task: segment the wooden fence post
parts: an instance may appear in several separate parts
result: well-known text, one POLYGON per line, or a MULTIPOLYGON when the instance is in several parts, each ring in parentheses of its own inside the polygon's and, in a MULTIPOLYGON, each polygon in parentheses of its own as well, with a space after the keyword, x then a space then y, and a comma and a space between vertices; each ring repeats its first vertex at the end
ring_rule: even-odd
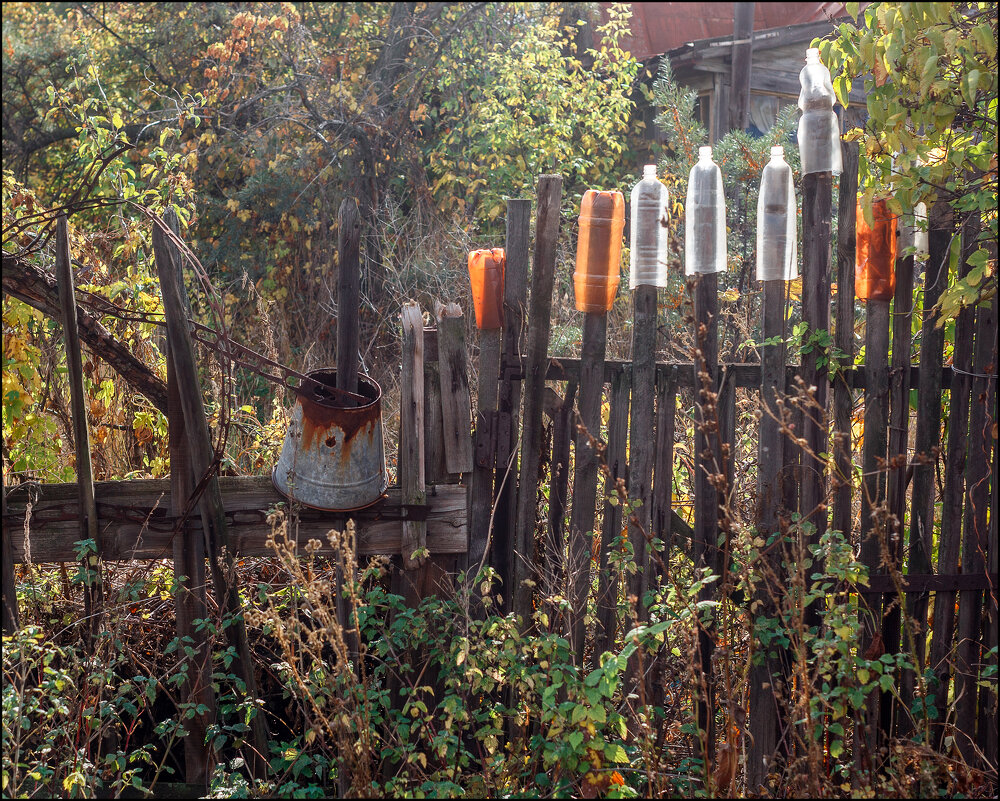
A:
POLYGON ((512 377, 521 374, 521 333, 524 326, 527 292, 530 234, 531 201, 527 199, 509 199, 507 203, 506 238, 505 243, 506 261, 504 287, 501 370, 496 425, 496 497, 492 555, 493 564, 502 582, 506 609, 512 609, 514 591, 514 568, 512 560, 517 499, 518 454, 517 450, 522 378, 512 377))
MULTIPOLYGON (((942 517, 937 566, 939 574, 954 574, 958 572, 962 537, 963 499, 965 484, 965 473, 969 442, 969 421, 974 340, 975 306, 966 306, 961 309, 956 319, 953 363, 955 370, 951 384, 947 450, 942 501, 942 517)), ((946 731, 945 722, 953 664, 951 658, 955 628, 956 592, 940 591, 935 594, 933 629, 928 664, 935 673, 936 685, 928 690, 934 697, 933 707, 937 710, 933 747, 940 748, 946 731)), ((962 278, 972 268, 967 259, 974 247, 975 235, 968 227, 963 232, 963 256, 960 272, 962 278)))
MULTIPOLYGON (((338 245, 339 255, 337 297, 337 342, 336 383, 338 388, 354 393, 358 390, 359 337, 358 312, 360 305, 360 264, 359 255, 361 224, 357 203, 354 198, 344 198, 338 213, 338 245)), ((340 402, 347 406, 353 406, 354 402, 343 397, 340 402)))
POLYGON ((657 291, 655 286, 640 285, 633 290, 632 395, 630 407, 629 456, 629 480, 628 489, 630 501, 638 501, 642 504, 629 516, 629 534, 637 569, 630 579, 629 592, 637 597, 637 609, 640 619, 645 619, 645 607, 642 600, 650 575, 646 536, 650 531, 652 517, 650 508, 655 438, 651 436, 654 426, 654 398, 655 386, 657 291))
MULTIPOLYGON (((778 511, 781 499, 780 478, 785 442, 778 422, 781 413, 775 399, 785 394, 785 295, 786 281, 763 281, 762 339, 765 343, 776 338, 780 340, 777 344, 763 345, 761 352, 761 415, 759 427, 757 499, 757 536, 765 540, 765 547, 760 549, 762 581, 754 596, 754 603, 759 602, 758 611, 751 615, 772 618, 778 613, 775 597, 780 598, 785 586, 782 562, 784 547, 778 524, 778 511)), ((749 713, 751 742, 747 765, 747 789, 758 790, 771 770, 767 761, 777 750, 782 723, 779 702, 783 681, 781 661, 768 645, 760 664, 750 667, 749 688, 749 713)))
POLYGON ((617 549, 623 530, 622 522, 623 510, 616 493, 616 485, 619 480, 627 487, 628 467, 626 456, 631 382, 631 371, 626 368, 615 375, 611 385, 610 406, 606 460, 608 471, 604 483, 604 503, 597 603, 598 628, 594 650, 594 668, 599 667, 600 654, 614 649, 616 636, 618 600, 622 579, 621 570, 617 564, 612 566, 609 558, 613 548, 617 549))
MULTIPOLYGON (((426 503, 424 448, 424 391, 423 382, 424 342, 422 314, 418 304, 412 301, 403 305, 401 313, 402 327, 402 359, 399 479, 405 505, 420 505, 426 503)), ((401 552, 404 570, 410 571, 419 567, 425 561, 426 539, 426 525, 424 521, 404 519, 401 552)))
POLYGON ((471 472, 474 465, 473 444, 471 436, 471 401, 468 374, 465 334, 465 319, 461 307, 455 303, 448 303, 437 310, 439 364, 445 465, 447 472, 455 476, 471 472))
POLYGON ((86 405, 84 395, 81 347, 78 328, 67 220, 66 215, 60 215, 57 222, 55 266, 62 309, 67 356, 67 377, 70 389, 77 477, 82 515, 81 522, 81 540, 91 540, 94 550, 85 552, 82 567, 85 576, 84 595, 86 617, 85 636, 89 649, 94 648, 94 642, 101 629, 103 614, 103 589, 101 571, 101 542, 95 501, 86 405))
MULTIPOLYGON (((886 468, 889 398, 888 354, 889 336, 889 301, 869 299, 865 302, 867 311, 865 355, 865 397, 860 561, 868 566, 870 575, 885 573, 881 565, 881 544, 889 535, 883 508, 886 498, 886 468)), ((882 597, 878 595, 863 595, 861 613, 862 636, 858 649, 866 652, 876 637, 883 638, 882 597), (865 599, 869 608, 863 608, 865 599)), ((875 755, 881 742, 879 734, 882 724, 879 718, 881 703, 879 690, 874 690, 866 700, 866 725, 855 725, 855 733, 863 733, 868 754, 875 755)))
MULTIPOLYGON (((997 300, 995 295, 991 301, 981 301, 976 308, 975 340, 969 430, 969 451, 965 479, 966 486, 962 551, 962 573, 972 575, 985 573, 989 534, 987 513, 994 517, 997 507, 990 508, 991 490, 990 485, 995 444, 996 406, 997 300)), ((978 687, 983 654, 981 626, 984 618, 984 598, 981 590, 960 591, 955 686, 956 708, 956 727, 962 736, 955 738, 967 763, 984 767, 980 743, 985 741, 985 732, 977 732, 977 702, 985 704, 989 694, 978 687)), ((995 717, 986 721, 987 726, 997 726, 995 717)), ((997 759, 994 753, 985 755, 987 759, 997 759)))
MULTIPOLYGON (((909 573, 929 573, 931 568, 931 552, 935 496, 935 458, 931 451, 938 446, 941 426, 941 368, 943 356, 944 330, 936 327, 938 314, 935 307, 948 280, 950 248, 954 228, 952 210, 946 202, 938 201, 931 208, 928 221, 929 256, 925 269, 916 430, 914 452, 911 522, 909 536, 909 573)), ((916 670, 922 673, 924 668, 925 630, 929 597, 927 593, 909 593, 906 599, 906 615, 916 628, 915 649, 916 670)), ((908 700, 913 698, 914 672, 906 671, 903 675, 900 691, 904 706, 910 708, 908 700)))
MULTIPOLYGON (((211 474, 199 503, 203 527, 207 537, 209 559, 218 603, 231 617, 231 624, 225 629, 227 637, 237 654, 236 673, 245 684, 247 697, 253 702, 258 698, 257 684, 238 591, 234 554, 229 541, 228 528, 216 472, 215 455, 213 450, 198 377, 192 341, 186 318, 186 304, 182 299, 182 285, 178 280, 181 270, 175 266, 166 235, 155 223, 152 236, 155 261, 163 300, 171 358, 175 366, 193 474, 198 477, 211 474)), ((247 762, 253 776, 265 776, 270 754, 266 727, 262 713, 258 709, 251 721, 251 757, 247 762)))
MULTIPOLYGON (((663 542, 665 556, 669 556, 673 543, 672 509, 674 458, 674 442, 676 419, 677 385, 677 366, 671 365, 657 371, 655 457, 651 503, 651 518, 652 534, 663 542)), ((651 567, 646 586, 654 583, 651 559, 646 561, 651 567)), ((669 559, 663 558, 664 565, 668 565, 669 559)))
MULTIPOLYGON (((912 338, 913 284, 914 258, 913 254, 897 258, 895 265, 896 283, 892 313, 892 357, 889 380, 889 410, 887 498, 889 515, 888 522, 888 548, 893 560, 893 570, 901 571, 903 566, 903 539, 906 516, 906 471, 910 413, 909 391, 912 338)), ((893 603, 895 593, 883 596, 884 616, 882 626, 882 635, 887 653, 898 653, 901 645, 901 603, 893 603)), ((884 738, 891 738, 897 727, 908 727, 908 709, 900 716, 893 693, 882 693, 880 719, 884 738)), ((907 219, 897 218, 897 253, 901 253, 913 246, 914 239, 913 216, 909 214, 907 219)))
POLYGON ((570 606, 571 610, 569 636, 571 647, 575 648, 579 665, 583 664, 586 607, 591 583, 591 540, 588 534, 593 534, 595 521, 598 471, 597 453, 590 444, 589 436, 600 442, 607 331, 607 312, 589 312, 585 314, 580 368, 579 427, 575 439, 575 473, 573 485, 573 501, 570 522, 569 563, 570 606))
POLYGON ((493 479, 496 466, 497 433, 497 408, 499 384, 500 352, 500 330, 479 330, 479 359, 475 440, 475 461, 469 494, 469 548, 464 560, 464 568, 472 574, 468 576, 470 581, 476 578, 475 574, 484 562, 492 540, 490 524, 493 513, 493 479))
MULTIPOLYGON (((807 337, 829 330, 830 312, 832 198, 832 172, 806 174, 802 179, 802 229, 803 243, 802 278, 802 315, 807 337)), ((828 437, 826 424, 828 385, 826 366, 820 366, 820 360, 829 358, 826 349, 815 346, 802 356, 801 377, 807 387, 815 387, 814 399, 817 407, 802 415, 802 435, 807 443, 801 455, 800 508, 801 518, 814 524, 815 532, 810 538, 810 544, 818 544, 827 527, 825 464, 820 455, 828 451, 828 437)), ((807 609, 806 622, 811 627, 819 624, 819 608, 814 604, 807 609)), ((815 568, 822 571, 822 564, 815 568)))
POLYGON ((3 635, 9 635, 19 628, 19 612, 16 591, 16 579, 14 569, 14 562, 13 547, 6 517, 6 491, 5 482, 0 470, 0 503, 2 503, 2 545, 2 604, 0 608, 2 612, 2 631, 3 635))
MULTIPOLYGON (((835 346, 843 354, 843 364, 845 368, 854 364, 856 229, 856 198, 858 183, 859 144, 855 142, 841 142, 843 167, 839 188, 837 254, 837 284, 835 346)), ((852 484, 853 480, 852 437, 853 392, 841 370, 837 370, 834 388, 834 462, 832 527, 848 538, 852 528, 852 484)))
MULTIPOLYGON (((694 364, 695 411, 694 454, 695 525, 692 557, 696 569, 708 567, 713 574, 721 575, 719 536, 719 496, 712 479, 722 470, 717 423, 718 379, 718 273, 696 275, 692 286, 697 354, 694 364)), ((704 687, 694 689, 697 724, 700 734, 697 744, 697 752, 705 761, 714 759, 715 680, 712 664, 712 655, 714 648, 713 625, 699 627, 699 663, 704 687)), ((699 601, 714 600, 719 587, 713 583, 699 591, 699 601)))
POLYGON ((533 588, 526 581, 536 579, 533 562, 537 507, 536 493, 542 429, 543 397, 545 382, 550 324, 551 299, 560 217, 560 204, 562 192, 562 177, 558 175, 540 175, 537 188, 538 203, 528 326, 529 335, 525 363, 525 391, 520 470, 514 545, 511 561, 513 569, 513 611, 522 617, 523 625, 531 626, 533 588))
MULTIPOLYGON (((194 620, 208 618, 205 563, 205 535, 203 531, 193 532, 186 520, 173 537, 173 560, 177 590, 175 594, 176 634, 184 649, 187 637, 194 651, 187 679, 180 689, 187 704, 207 706, 207 710, 188 719, 189 735, 184 738, 185 782, 203 787, 208 786, 213 766, 212 747, 205 742, 208 726, 215 722, 216 702, 212 686, 211 644, 206 626, 195 627, 194 620)), ((194 489, 192 467, 180 396, 181 389, 170 347, 167 341, 168 436, 171 492, 171 514, 178 519, 185 513, 188 501, 194 489)), ((170 207, 164 215, 164 220, 177 235, 179 228, 175 212, 170 207)), ((168 244, 174 259, 174 267, 180 271, 180 254, 172 244, 168 244)), ((185 314, 190 314, 189 306, 185 302, 185 314)))

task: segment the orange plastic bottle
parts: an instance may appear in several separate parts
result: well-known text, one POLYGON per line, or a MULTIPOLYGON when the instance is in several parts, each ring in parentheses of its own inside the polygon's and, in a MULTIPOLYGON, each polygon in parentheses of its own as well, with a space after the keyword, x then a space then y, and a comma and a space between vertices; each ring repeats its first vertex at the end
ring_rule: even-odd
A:
POLYGON ((896 232, 896 218, 888 209, 886 199, 876 199, 872 205, 873 223, 870 227, 865 221, 860 202, 856 208, 856 295, 858 299, 888 301, 893 298, 895 286, 896 232))
POLYGON ((578 310, 590 313, 605 313, 612 307, 619 286, 622 240, 624 225, 624 199, 622 193, 617 191, 601 191, 592 189, 587 191, 582 200, 579 221, 578 245, 574 277, 575 305, 578 310))
POLYGON ((477 326, 479 330, 500 329, 503 323, 503 301, 505 266, 505 251, 501 248, 494 248, 469 252, 468 263, 477 326))

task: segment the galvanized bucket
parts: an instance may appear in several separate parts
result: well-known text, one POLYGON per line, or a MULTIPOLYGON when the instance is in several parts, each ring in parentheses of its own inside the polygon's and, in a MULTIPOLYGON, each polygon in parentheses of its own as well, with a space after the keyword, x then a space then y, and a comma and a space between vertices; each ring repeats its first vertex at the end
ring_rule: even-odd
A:
MULTIPOLYGON (((343 408, 314 384, 298 390, 290 424, 279 459, 272 474, 273 485, 282 495, 309 507, 327 511, 352 511, 372 505, 383 497, 387 486, 381 416, 382 389, 374 380, 359 374, 358 393, 370 401, 354 408, 343 408)), ((336 369, 320 369, 307 373, 308 377, 325 386, 336 387, 336 369)))

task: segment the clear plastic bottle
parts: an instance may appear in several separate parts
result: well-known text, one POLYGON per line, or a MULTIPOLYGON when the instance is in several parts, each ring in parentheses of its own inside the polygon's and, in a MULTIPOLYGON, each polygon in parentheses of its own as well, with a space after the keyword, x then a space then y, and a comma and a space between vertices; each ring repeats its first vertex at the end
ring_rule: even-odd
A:
POLYGON ((581 203, 576 268, 574 275, 575 303, 577 310, 590 313, 600 313, 610 310, 617 292, 620 281, 621 251, 624 226, 624 199, 622 193, 617 191, 602 191, 591 189, 585 193, 581 203))
POLYGON ((803 175, 820 172, 831 172, 839 175, 842 171, 842 160, 839 121, 833 107, 836 100, 829 71, 820 61, 818 48, 811 48, 806 50, 806 63, 800 73, 801 88, 798 105, 803 113, 799 121, 797 134, 803 175))
POLYGON ((685 271, 688 276, 700 274, 723 272, 727 267, 726 228, 725 202, 721 171, 712 159, 712 147, 703 145, 699 150, 699 160, 692 168, 689 175, 685 220, 685 271))
POLYGON ((642 285, 660 287, 667 287, 668 231, 668 219, 669 207, 667 187, 656 178, 656 165, 645 165, 643 169, 643 179, 636 184, 631 193, 630 290, 642 285))
POLYGON ((771 160, 765 167, 762 174, 757 213, 757 279, 761 281, 776 280, 794 280, 797 276, 797 250, 796 205, 792 170, 783 157, 783 146, 771 147, 771 160))

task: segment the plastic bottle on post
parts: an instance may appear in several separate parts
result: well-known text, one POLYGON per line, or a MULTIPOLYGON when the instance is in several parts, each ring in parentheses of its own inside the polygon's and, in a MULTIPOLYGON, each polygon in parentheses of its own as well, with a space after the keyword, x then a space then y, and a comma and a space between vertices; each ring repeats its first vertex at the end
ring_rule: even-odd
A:
POLYGON ((725 200, 720 167, 712 161, 712 147, 703 145, 699 150, 699 160, 692 168, 689 175, 685 220, 685 271, 688 276, 726 271, 727 265, 725 200))
POLYGON ((869 226, 864 217, 860 201, 856 210, 856 297, 861 300, 891 301, 895 290, 896 228, 896 217, 889 210, 885 199, 875 199, 872 205, 873 223, 869 226))
POLYGON ((820 61, 818 48, 811 48, 806 50, 806 63, 800 73, 801 90, 797 104, 803 113, 799 121, 797 135, 803 175, 821 172, 831 172, 839 175, 842 171, 842 160, 839 119, 833 109, 836 99, 829 70, 820 61))
POLYGON ((642 285, 660 287, 667 287, 668 231, 667 227, 669 208, 667 187, 656 178, 656 165, 644 165, 643 178, 634 187, 631 194, 630 290, 642 285))
POLYGON ((602 191, 591 189, 585 193, 581 203, 576 268, 574 276, 575 303, 577 310, 590 313, 601 313, 610 310, 619 287, 622 238, 624 227, 624 199, 622 193, 617 191, 602 191))
POLYGON ((783 146, 771 147, 771 160, 765 167, 762 174, 757 213, 757 279, 761 281, 778 280, 790 281, 797 277, 797 250, 796 205, 792 170, 783 157, 783 146))
POLYGON ((494 248, 469 252, 468 263, 477 327, 481 330, 500 329, 503 323, 503 300, 505 269, 505 252, 503 248, 494 248))

